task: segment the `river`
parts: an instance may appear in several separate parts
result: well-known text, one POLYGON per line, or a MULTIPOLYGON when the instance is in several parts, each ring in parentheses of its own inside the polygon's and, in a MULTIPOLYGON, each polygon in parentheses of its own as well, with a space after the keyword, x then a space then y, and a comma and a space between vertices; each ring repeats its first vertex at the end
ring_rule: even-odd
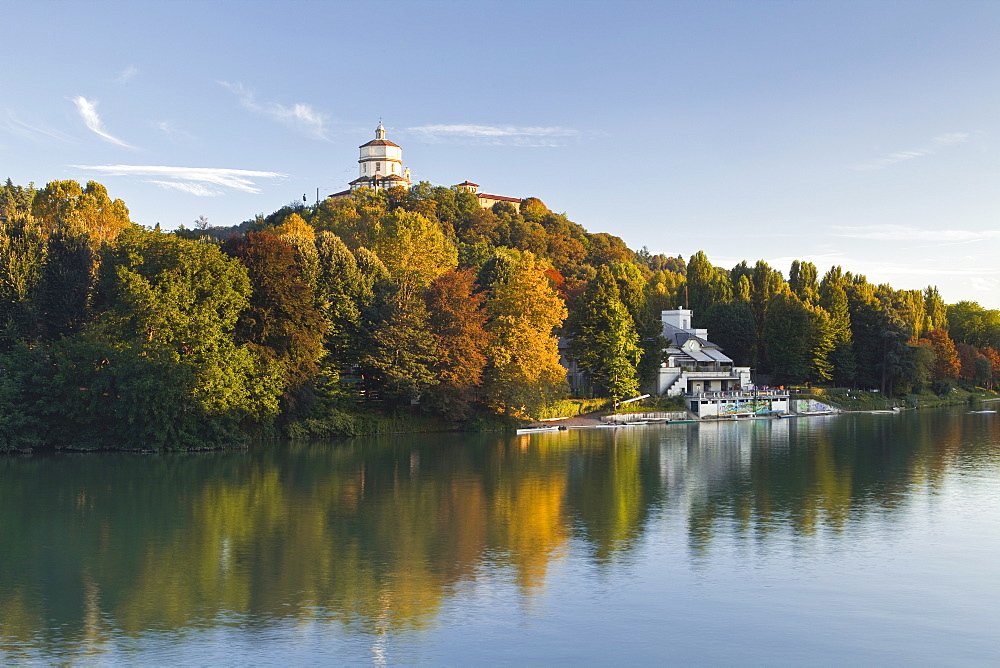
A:
POLYGON ((1000 663, 1000 414, 974 413, 965 408, 793 419, 576 430, 532 435, 415 435, 259 446, 242 451, 181 454, 48 454, 0 458, 0 662, 338 664, 827 665, 836 664, 983 665, 1000 663))

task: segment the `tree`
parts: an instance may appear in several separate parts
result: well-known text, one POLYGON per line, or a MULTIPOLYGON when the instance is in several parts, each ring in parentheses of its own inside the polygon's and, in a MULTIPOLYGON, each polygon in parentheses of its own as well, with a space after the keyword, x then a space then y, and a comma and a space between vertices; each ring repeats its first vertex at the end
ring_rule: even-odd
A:
POLYGON ((250 345, 264 360, 276 363, 281 372, 285 390, 283 398, 285 411, 293 414, 304 397, 301 393, 307 382, 318 372, 318 361, 322 357, 325 322, 316 307, 315 295, 309 284, 302 279, 294 250, 290 245, 267 232, 251 232, 243 237, 232 237, 222 247, 224 252, 238 260, 246 267, 253 289, 248 306, 240 314, 235 330, 237 343, 250 345))
POLYGON ((94 308, 99 315, 79 334, 61 339, 45 349, 48 361, 40 366, 40 375, 48 379, 50 390, 46 403, 60 413, 48 419, 50 442, 86 445, 173 448, 216 446, 242 439, 275 417, 281 387, 279 374, 248 347, 234 342, 232 334, 242 309, 248 304, 250 285, 245 268, 221 254, 216 246, 153 232, 130 230, 104 250, 94 308))
MULTIPOLYGON (((987 360, 991 368, 991 383, 996 383, 998 381, 1000 381, 1000 353, 991 347, 987 346, 980 351, 987 360)), ((992 389, 992 384, 990 386, 992 389)))
POLYGON ((47 234, 59 232, 68 237, 80 237, 85 235, 95 250, 103 243, 111 241, 131 224, 128 210, 122 200, 110 198, 105 187, 91 180, 83 189, 77 181, 52 181, 38 192, 33 201, 32 213, 47 234))
POLYGON ((750 303, 753 310, 755 324, 757 328, 756 337, 756 345, 754 353, 754 360, 755 364, 766 369, 771 368, 771 363, 767 355, 767 347, 764 343, 764 329, 766 321, 767 311, 773 297, 785 290, 786 284, 781 273, 772 269, 765 261, 758 261, 753 268, 750 280, 752 289, 750 303))
POLYGON ((457 267, 458 255, 455 246, 446 238, 441 229, 435 222, 419 214, 398 210, 383 216, 378 227, 374 232, 372 249, 384 263, 392 280, 399 286, 403 301, 415 298, 438 276, 446 271, 457 267))
POLYGON ((809 304, 816 304, 819 299, 819 287, 817 281, 817 270, 814 264, 809 262, 800 262, 796 260, 792 262, 788 283, 794 294, 802 301, 809 304))
POLYGON ((374 284, 374 298, 368 307, 361 309, 361 327, 367 333, 361 344, 360 360, 370 398, 375 398, 386 391, 397 401, 418 400, 426 390, 438 382, 432 368, 435 361, 435 341, 429 326, 429 315, 422 297, 412 293, 404 293, 400 286, 387 279, 381 279, 374 284))
POLYGON ((702 320, 708 330, 710 339, 719 346, 732 359, 737 366, 750 366, 756 328, 753 318, 753 312, 748 302, 718 303, 709 308, 702 320))
POLYGON ((51 341, 80 330, 92 318, 91 301, 96 277, 97 257, 85 236, 66 236, 60 231, 48 237, 45 262, 35 292, 33 301, 34 319, 37 325, 39 339, 51 341))
POLYGON ((695 318, 699 318, 715 303, 727 303, 732 301, 732 285, 728 272, 713 266, 703 251, 699 251, 691 257, 688 263, 686 273, 688 306, 695 314, 695 318))
POLYGON ((435 361, 432 366, 438 381, 429 393, 428 404, 445 415, 458 420, 468 415, 467 403, 472 397, 474 389, 481 383, 486 360, 485 350, 490 338, 485 329, 486 314, 483 308, 484 293, 475 291, 475 273, 470 269, 446 271, 431 284, 426 297, 430 317, 428 322, 435 341, 435 361))
POLYGON ((960 379, 971 381, 977 379, 977 363, 980 353, 975 347, 965 343, 956 343, 955 349, 959 359, 960 368, 958 376, 960 379))
POLYGON ((811 367, 810 344, 811 314, 809 309, 788 289, 772 298, 766 310, 767 315, 763 329, 763 347, 771 364, 771 369, 775 383, 787 384, 804 383, 809 377, 811 367))
MULTIPOLYGON (((33 298, 43 272, 47 256, 47 246, 45 238, 37 226, 32 223, 28 214, 18 211, 16 201, 2 206, 12 212, 6 224, 0 223, 0 349, 8 348, 16 341, 33 335, 32 317, 33 298)), ((5 190, 0 187, 0 195, 5 190)))
POLYGON ((832 367, 831 376, 834 383, 840 387, 850 386, 854 382, 856 371, 853 347, 853 340, 847 295, 844 289, 842 281, 837 280, 835 271, 831 270, 824 278, 820 286, 820 305, 829 315, 830 334, 832 346, 828 358, 832 367))
POLYGON ((487 318, 486 329, 492 338, 487 349, 487 366, 484 376, 484 389, 488 403, 500 412, 513 415, 532 415, 541 406, 566 392, 565 370, 559 363, 558 342, 552 331, 561 325, 566 315, 566 308, 544 274, 545 266, 527 251, 520 258, 507 258, 493 264, 492 281, 486 284, 489 291, 486 303, 487 318))
POLYGON ((609 267, 602 266, 580 300, 571 319, 570 334, 573 338, 569 347, 569 355, 577 361, 599 387, 612 396, 625 397, 637 394, 638 388, 637 369, 641 354, 639 339, 631 316, 619 297, 619 288, 609 267))
POLYGON ((934 351, 936 359, 933 376, 936 381, 953 379, 957 378, 961 369, 961 364, 954 344, 947 331, 940 329, 933 329, 926 334, 934 351))

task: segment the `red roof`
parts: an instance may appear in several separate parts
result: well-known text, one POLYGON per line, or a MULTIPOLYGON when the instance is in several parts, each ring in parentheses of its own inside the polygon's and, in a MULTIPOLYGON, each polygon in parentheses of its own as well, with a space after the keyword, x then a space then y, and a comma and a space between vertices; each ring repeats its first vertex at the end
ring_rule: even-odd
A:
POLYGON ((369 146, 388 146, 395 147, 399 148, 399 145, 387 140, 381 139, 376 139, 359 146, 359 148, 363 148, 369 146))
POLYGON ((467 180, 457 185, 456 187, 464 186, 479 187, 479 184, 475 184, 467 180))
POLYGON ((479 193, 478 197, 482 199, 488 199, 502 201, 514 202, 518 203, 522 202, 522 199, 518 198, 495 195, 487 194, 483 193, 479 193))

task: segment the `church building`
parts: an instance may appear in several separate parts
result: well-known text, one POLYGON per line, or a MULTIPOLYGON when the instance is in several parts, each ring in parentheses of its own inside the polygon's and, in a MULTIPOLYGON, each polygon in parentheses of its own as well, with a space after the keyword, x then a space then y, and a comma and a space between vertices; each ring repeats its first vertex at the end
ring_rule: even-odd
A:
MULTIPOLYGON (((400 186, 411 188, 413 184, 410 175, 410 170, 403 165, 401 147, 385 138, 385 129, 380 121, 375 133, 375 139, 360 146, 359 169, 359 176, 349 183, 350 189, 332 194, 328 197, 336 199, 347 197, 356 189, 366 187, 376 190, 400 186)), ((478 185, 467 180, 452 187, 458 191, 470 192, 476 195, 480 208, 490 208, 498 202, 508 202, 519 212, 522 199, 478 192, 478 185)))

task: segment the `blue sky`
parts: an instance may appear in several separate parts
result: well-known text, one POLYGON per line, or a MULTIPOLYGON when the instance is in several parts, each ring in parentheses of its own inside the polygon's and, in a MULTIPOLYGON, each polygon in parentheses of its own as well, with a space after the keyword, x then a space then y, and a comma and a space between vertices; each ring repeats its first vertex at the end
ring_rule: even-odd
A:
POLYGON ((357 173, 358 146, 372 138, 380 116, 416 179, 449 186, 469 178, 491 194, 538 197, 591 231, 620 235, 632 247, 686 257, 701 249, 720 267, 763 258, 786 274, 793 259, 814 261, 822 273, 833 264, 901 289, 937 285, 948 303, 966 299, 1000 309, 1000 2, 587 2, 178 2, 6 2, 0 52, 7 64, 0 91, 0 177, 40 185, 55 179, 98 180, 126 202, 136 222, 173 228, 205 215, 214 226, 235 224, 300 198, 341 191, 357 173))

